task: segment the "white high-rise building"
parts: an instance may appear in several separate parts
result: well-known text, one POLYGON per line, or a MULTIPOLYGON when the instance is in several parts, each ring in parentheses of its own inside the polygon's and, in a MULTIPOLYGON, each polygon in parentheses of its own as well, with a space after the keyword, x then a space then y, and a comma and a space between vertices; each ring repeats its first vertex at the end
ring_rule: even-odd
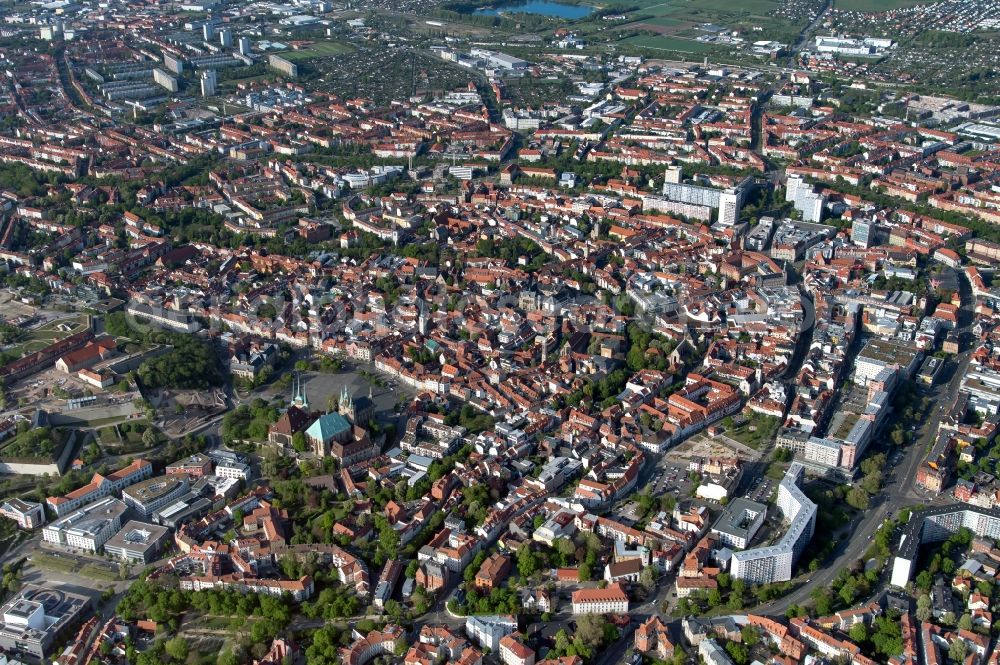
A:
POLYGON ((214 27, 211 23, 203 24, 202 29, 203 40, 206 42, 210 42, 213 40, 215 33, 214 27))
POLYGON ((735 189, 729 188, 720 195, 719 204, 719 213, 718 220, 720 224, 728 226, 733 226, 738 223, 741 209, 741 196, 735 189))
POLYGON ((201 73, 200 81, 201 89, 201 93, 203 97, 210 97, 216 95, 217 83, 217 75, 215 70, 206 70, 201 73))
POLYGON ((249 56, 251 52, 251 45, 250 40, 246 37, 240 37, 238 41, 238 49, 240 54, 245 56, 249 56))
POLYGON ((801 213, 803 221, 818 223, 822 221, 823 208, 827 198, 822 194, 815 192, 813 186, 805 182, 801 176, 794 174, 787 177, 786 188, 786 201, 792 202, 796 210, 801 213))
POLYGON ((733 577, 754 584, 768 584, 791 579, 795 563, 813 536, 815 526, 817 507, 800 488, 805 469, 801 463, 795 462, 789 468, 779 486, 777 505, 788 525, 787 530, 778 542, 772 545, 734 553, 731 560, 731 573, 733 577))
POLYGON ((219 31, 219 37, 220 45, 224 48, 231 48, 233 43, 232 38, 232 33, 230 29, 226 28, 219 31))

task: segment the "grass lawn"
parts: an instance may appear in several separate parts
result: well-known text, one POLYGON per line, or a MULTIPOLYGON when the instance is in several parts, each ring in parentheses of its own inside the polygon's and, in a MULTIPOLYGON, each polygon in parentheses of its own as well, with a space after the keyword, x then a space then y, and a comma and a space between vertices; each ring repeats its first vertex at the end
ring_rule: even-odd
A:
POLYGON ((41 568, 67 573, 75 571, 76 565, 76 561, 40 552, 34 552, 31 557, 31 563, 41 568))
POLYGON ((770 463, 765 473, 767 477, 776 480, 781 480, 784 476, 788 467, 788 463, 774 461, 770 463))
POLYGON ((779 419, 758 414, 754 414, 749 420, 736 427, 732 427, 731 418, 723 421, 726 428, 725 435, 756 450, 760 450, 763 445, 771 442, 774 438, 780 425, 779 419))
POLYGON ((702 54, 731 49, 729 45, 705 43, 676 37, 658 36, 638 36, 624 40, 625 44, 653 50, 697 54, 702 54))
POLYGON ((118 576, 117 572, 113 572, 104 566, 93 563, 88 563, 81 569, 80 574, 86 577, 90 577, 106 581, 113 582, 118 581, 118 576))
POLYGON ((680 0, 676 5, 693 9, 698 9, 708 12, 731 13, 735 12, 766 15, 770 12, 779 4, 774 0, 741 0, 738 4, 728 0, 680 0))
POLYGON ((34 330, 27 332, 20 343, 13 346, 9 351, 25 355, 39 351, 57 341, 84 330, 87 319, 85 314, 50 322, 34 330))
POLYGON ((767 443, 774 438, 775 429, 766 425, 757 425, 755 430, 751 431, 752 423, 748 423, 725 433, 726 435, 743 444, 756 450, 760 450, 762 445, 767 443))
POLYGON ((126 420, 122 417, 110 417, 108 418, 104 418, 87 421, 87 424, 91 427, 101 427, 107 425, 114 424, 126 420))
POLYGON ((27 532, 22 531, 16 527, 12 521, 4 520, 4 526, 0 533, 0 557, 10 549, 16 546, 23 540, 27 540, 30 536, 27 532))
POLYGON ((79 316, 53 321, 27 333, 26 339, 31 340, 46 340, 50 341, 62 338, 81 331, 86 326, 86 315, 79 315, 79 316))
POLYGON ((120 438, 115 427, 111 426, 103 427, 97 430, 96 434, 101 444, 108 445, 115 445, 120 443, 120 438))
POLYGON ((351 52, 352 48, 348 45, 334 41, 323 41, 321 42, 316 42, 306 48, 299 50, 288 51, 279 53, 280 56, 291 61, 296 61, 322 57, 327 57, 351 52))

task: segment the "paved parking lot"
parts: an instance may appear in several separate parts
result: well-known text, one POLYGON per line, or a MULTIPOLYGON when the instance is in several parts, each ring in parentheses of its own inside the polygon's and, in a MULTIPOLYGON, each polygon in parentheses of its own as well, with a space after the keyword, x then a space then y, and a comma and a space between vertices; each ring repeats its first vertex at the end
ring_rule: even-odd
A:
POLYGON ((653 495, 658 496, 668 493, 672 493, 678 498, 690 496, 692 489, 692 484, 688 477, 687 462, 671 461, 667 455, 657 464, 651 481, 653 488, 653 495))
POLYGON ((746 498, 759 502, 764 503, 768 502, 771 497, 775 492, 777 488, 777 481, 770 478, 765 477, 760 480, 758 484, 747 492, 746 498))

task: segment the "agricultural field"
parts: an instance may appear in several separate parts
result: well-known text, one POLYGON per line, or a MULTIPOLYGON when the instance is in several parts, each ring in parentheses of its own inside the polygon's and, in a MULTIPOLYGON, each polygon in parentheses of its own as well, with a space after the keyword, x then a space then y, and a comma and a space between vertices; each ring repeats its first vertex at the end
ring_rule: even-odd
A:
POLYGON ((834 7, 839 10, 844 11, 854 11, 868 13, 881 12, 910 7, 923 4, 930 4, 933 0, 834 0, 834 7))
POLYGON ((788 43, 794 41, 799 32, 822 8, 823 0, 748 0, 739 4, 721 0, 646 0, 630 15, 635 19, 624 27, 646 33, 626 39, 624 43, 645 48, 702 54, 731 51, 734 47, 726 43, 697 42, 693 45, 679 41, 658 43, 645 37, 656 35, 691 40, 702 36, 735 32, 747 42, 770 39, 788 43))

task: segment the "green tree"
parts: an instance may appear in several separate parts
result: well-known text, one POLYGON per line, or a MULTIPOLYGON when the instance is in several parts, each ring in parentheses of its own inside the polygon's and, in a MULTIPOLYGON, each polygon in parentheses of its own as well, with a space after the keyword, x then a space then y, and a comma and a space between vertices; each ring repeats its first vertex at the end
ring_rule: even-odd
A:
POLYGON ((744 665, 749 662, 749 651, 746 645, 733 641, 726 642, 725 650, 737 665, 744 665))
POLYGON ((535 574, 539 568, 539 564, 537 556, 532 550, 529 544, 520 548, 517 553, 517 563, 518 571, 522 578, 528 578, 535 574))
POLYGON ((578 639, 587 647, 592 650, 596 650, 604 641, 606 634, 605 629, 608 624, 606 616, 597 614, 584 614, 577 619, 577 630, 575 636, 578 639))
POLYGON ((963 663, 967 652, 967 645, 963 639, 955 638, 951 643, 949 647, 949 658, 952 662, 959 663, 963 663))
POLYGON ((847 503, 851 506, 859 510, 867 510, 870 504, 870 497, 868 492, 861 487, 852 487, 847 493, 845 498, 847 503))
POLYGON ((181 636, 176 636, 165 643, 165 652, 173 660, 181 662, 186 661, 189 651, 189 646, 186 639, 181 636))

